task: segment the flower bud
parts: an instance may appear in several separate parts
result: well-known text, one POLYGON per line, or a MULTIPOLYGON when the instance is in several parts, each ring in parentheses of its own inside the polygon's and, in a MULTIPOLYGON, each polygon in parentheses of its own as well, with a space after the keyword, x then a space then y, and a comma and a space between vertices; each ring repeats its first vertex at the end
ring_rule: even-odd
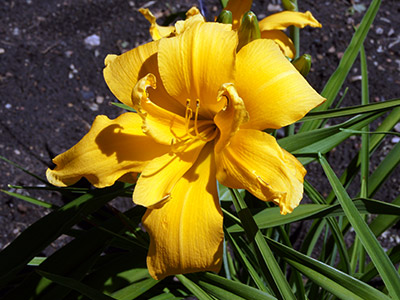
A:
POLYGON ((226 24, 232 24, 233 19, 232 14, 232 12, 228 10, 222 10, 216 21, 216 22, 226 24))
POLYGON ((309 54, 305 54, 300 57, 292 61, 292 63, 297 70, 305 77, 306 77, 310 70, 311 66, 311 57, 309 54))
POLYGON ((282 3, 285 10, 291 11, 295 11, 296 9, 296 1, 294 0, 282 0, 282 3))
POLYGON ((254 40, 261 38, 261 35, 256 15, 251 11, 247 11, 243 16, 238 32, 239 43, 238 44, 237 51, 238 51, 244 46, 254 40))

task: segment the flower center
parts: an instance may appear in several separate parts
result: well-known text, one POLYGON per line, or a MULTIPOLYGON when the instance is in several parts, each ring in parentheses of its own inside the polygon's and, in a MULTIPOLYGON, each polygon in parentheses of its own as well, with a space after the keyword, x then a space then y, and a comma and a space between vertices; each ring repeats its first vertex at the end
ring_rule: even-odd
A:
POLYGON ((196 101, 194 115, 194 120, 192 120, 193 114, 193 110, 191 107, 191 100, 187 99, 186 105, 185 116, 185 124, 186 132, 188 136, 193 139, 198 139, 202 140, 206 142, 213 140, 218 134, 218 130, 216 130, 216 126, 212 120, 199 120, 200 101, 198 98, 196 101))

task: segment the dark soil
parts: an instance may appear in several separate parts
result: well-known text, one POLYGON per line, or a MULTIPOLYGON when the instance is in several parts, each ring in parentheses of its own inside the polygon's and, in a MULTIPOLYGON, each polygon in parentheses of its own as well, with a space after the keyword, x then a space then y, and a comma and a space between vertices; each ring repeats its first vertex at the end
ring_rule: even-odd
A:
MULTIPOLYGON (((52 165, 51 158, 72 146, 87 132, 96 115, 105 114, 111 118, 117 117, 122 111, 109 103, 116 100, 107 87, 102 76, 103 62, 106 55, 112 53, 117 54, 149 41, 148 22, 138 13, 137 8, 147 5, 162 20, 172 13, 186 10, 198 2, 193 0, 166 1, 86 0, 3 0, 0 10, 0 154, 44 178, 46 169, 52 165), (100 36, 100 45, 92 47, 85 46, 84 39, 94 34, 100 36)), ((322 29, 301 29, 302 52, 312 54, 313 66, 308 78, 311 84, 317 91, 321 91, 329 76, 333 73, 352 36, 353 29, 361 20, 363 12, 351 11, 353 6, 368 5, 370 1, 318 1, 298 0, 302 11, 310 10, 323 25, 322 29)), ((371 101, 380 101, 400 97, 400 0, 385 0, 382 5, 365 44, 368 60, 371 101)), ((2 249, 30 224, 48 212, 47 211, 1 193, 0 198, 0 249, 2 249)), ((42 183, 4 162, 0 162, 0 189, 10 190, 6 185, 37 185, 42 183)), ((359 147, 358 138, 348 140, 331 154, 330 161, 339 175, 359 147)), ((360 68, 357 62, 344 86, 350 89, 344 101, 343 106, 360 104, 360 68)), ((399 194, 400 171, 399 166, 376 198, 391 201, 399 194)), ((325 195, 330 190, 317 165, 307 165, 309 172, 308 179, 325 195)), ((253 9, 260 18, 273 13, 280 1, 254 1, 253 9)), ((23 194, 60 204, 60 197, 57 193, 27 191, 23 194)), ((203 1, 210 21, 219 9, 219 1, 203 1)), ((394 146, 390 136, 376 154, 376 162, 394 146)))

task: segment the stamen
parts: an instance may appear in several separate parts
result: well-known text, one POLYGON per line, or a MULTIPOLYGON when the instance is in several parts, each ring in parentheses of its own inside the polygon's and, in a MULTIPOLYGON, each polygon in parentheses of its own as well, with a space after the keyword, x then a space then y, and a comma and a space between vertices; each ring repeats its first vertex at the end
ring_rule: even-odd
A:
POLYGON ((200 101, 198 98, 196 101, 196 109, 195 114, 194 127, 196 136, 200 136, 198 129, 198 117, 200 105, 200 101))
POLYGON ((187 99, 186 103, 185 120, 185 128, 187 133, 190 137, 194 138, 196 136, 194 136, 190 133, 190 129, 189 127, 190 123, 193 113, 192 109, 190 107, 190 99, 187 99))
POLYGON ((190 142, 193 140, 189 138, 190 139, 181 140, 171 145, 171 151, 174 153, 176 153, 184 151, 190 146, 190 142))
POLYGON ((200 101, 198 98, 196 101, 196 106, 194 116, 193 128, 190 128, 190 124, 193 115, 193 111, 190 106, 192 100, 187 99, 186 103, 185 120, 185 126, 186 132, 189 137, 193 139, 199 139, 207 142, 213 140, 217 136, 218 132, 214 127, 208 127, 214 123, 210 120, 202 120, 200 126, 199 125, 199 121, 200 101), (200 132, 199 127, 206 127, 204 131, 200 132), (211 136, 207 135, 211 134, 211 136), (194 135, 193 133, 194 130, 194 135))

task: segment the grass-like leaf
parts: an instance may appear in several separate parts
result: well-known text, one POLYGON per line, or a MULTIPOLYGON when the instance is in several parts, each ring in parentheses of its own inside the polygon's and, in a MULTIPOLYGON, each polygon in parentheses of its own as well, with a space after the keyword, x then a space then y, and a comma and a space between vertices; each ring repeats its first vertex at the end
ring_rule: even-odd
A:
MULTIPOLYGON (((294 154, 311 153, 325 153, 329 151, 351 136, 352 134, 347 132, 343 132, 340 128, 346 128, 354 130, 359 130, 372 122, 382 115, 384 113, 377 113, 373 112, 357 116, 343 123, 326 128, 317 129, 312 131, 301 133, 277 140, 281 147, 294 154)), ((312 161, 314 158, 310 160, 301 160, 303 164, 312 161)))
POLYGON ((400 163, 400 143, 397 143, 372 174, 369 178, 368 185, 368 196, 370 197, 374 195, 385 181, 387 178, 394 170, 400 163))
POLYGON ((183 275, 178 275, 176 276, 183 285, 190 291, 200 300, 213 300, 213 298, 209 296, 207 292, 205 291, 199 286, 194 282, 185 276, 183 275))
POLYGON ((36 255, 64 232, 78 222, 87 215, 95 211, 117 196, 125 189, 132 185, 124 185, 118 184, 112 187, 91 192, 83 195, 62 207, 45 216, 29 227, 22 233, 6 248, 0 254, 0 279, 1 285, 5 284, 10 281, 17 272, 23 267, 36 255))
POLYGON ((365 222, 354 204, 351 200, 343 186, 341 185, 339 180, 324 157, 321 154, 319 160, 325 172, 338 200, 342 207, 349 221, 353 227, 358 237, 361 241, 363 245, 380 274, 391 296, 395 298, 400 298, 400 276, 399 274, 382 248, 374 235, 365 222))
POLYGON ((279 290, 280 294, 283 299, 296 299, 294 294, 289 285, 272 252, 268 245, 266 243, 246 204, 240 194, 234 190, 232 190, 234 202, 235 207, 241 221, 246 232, 247 236, 250 241, 255 243, 268 269, 269 270, 277 288, 279 290))
POLYGON ((333 109, 327 110, 319 112, 311 112, 298 122, 314 120, 333 118, 349 116, 371 112, 375 112, 384 111, 400 106, 400 99, 392 99, 386 101, 366 104, 355 106, 333 109))
POLYGON ((245 269, 249 274, 257 286, 261 291, 267 292, 267 290, 265 284, 262 280, 262 278, 258 275, 257 270, 251 263, 246 255, 234 237, 226 230, 224 230, 225 234, 225 237, 229 240, 232 245, 235 252, 236 254, 237 252, 238 259, 242 262, 245 267, 245 269))
MULTIPOLYGON (((72 278, 70 278, 42 271, 37 271, 40 275, 54 282, 71 289, 77 291, 93 300, 115 300, 116 298, 111 297, 104 294, 72 278)), ((134 298, 129 298, 132 299, 134 298)))
MULTIPOLYGON (((328 205, 330 204, 301 204, 292 213, 283 216, 279 214, 279 207, 275 207, 267 208, 254 215, 254 219, 259 229, 263 229, 292 223, 293 222, 311 219, 344 216, 345 212, 340 204, 328 205)), ((387 215, 400 215, 400 205, 393 203, 388 203, 371 199, 357 199, 352 202, 360 213, 380 214, 387 215)), ((232 233, 237 232, 242 232, 243 230, 242 226, 236 224, 229 227, 228 231, 232 233)))
POLYGON ((160 282, 152 278, 148 278, 141 281, 133 283, 117 291, 112 294, 113 299, 122 300, 131 300, 135 299, 143 294, 154 286, 160 282))
MULTIPOLYGON (((356 175, 358 171, 361 164, 361 157, 358 153, 352 160, 341 176, 340 181, 346 189, 348 187, 356 175)), ((376 131, 379 132, 391 130, 400 120, 400 108, 397 107, 385 118, 379 126, 376 131)), ((369 153, 370 157, 378 147, 383 140, 385 135, 376 134, 378 135, 372 135, 369 142, 369 153)), ((336 195, 332 191, 326 199, 326 203, 331 203, 336 195)))
MULTIPOLYGON (((327 101, 312 111, 325 111, 332 104, 344 82, 358 54, 368 32, 369 32, 371 25, 374 20, 380 6, 382 0, 373 0, 370 5, 352 39, 345 51, 339 65, 326 84, 321 94, 323 97, 327 98, 327 101)), ((316 128, 321 124, 321 120, 316 120, 304 123, 299 132, 309 131, 316 128)))
POLYGON ((34 178, 40 181, 46 185, 49 185, 48 181, 45 179, 29 171, 23 167, 12 161, 0 155, 0 159, 17 168, 21 170, 25 173, 34 178))
POLYGON ((292 266, 294 266, 303 274, 308 272, 308 276, 315 277, 320 276, 328 278, 330 281, 328 284, 335 282, 364 300, 373 300, 382 299, 389 300, 389 297, 378 290, 359 280, 326 264, 318 261, 310 257, 269 238, 265 238, 273 251, 278 255, 288 261, 291 266, 293 262, 298 263, 292 266), (314 272, 310 274, 309 270, 313 270, 314 272), (304 267, 308 269, 303 269, 304 267))
POLYGON ((200 280, 203 280, 213 284, 233 293, 246 299, 268 300, 277 299, 269 294, 247 285, 236 281, 229 280, 223 277, 208 272, 203 274, 200 278, 200 280))
POLYGON ((124 109, 128 111, 135 112, 136 114, 136 110, 133 108, 125 104, 118 102, 109 102, 113 105, 122 109, 124 109))
POLYGON ((45 208, 54 209, 58 208, 58 206, 32 197, 23 195, 21 194, 3 190, 0 190, 2 192, 10 196, 12 196, 24 201, 40 206, 45 208))

